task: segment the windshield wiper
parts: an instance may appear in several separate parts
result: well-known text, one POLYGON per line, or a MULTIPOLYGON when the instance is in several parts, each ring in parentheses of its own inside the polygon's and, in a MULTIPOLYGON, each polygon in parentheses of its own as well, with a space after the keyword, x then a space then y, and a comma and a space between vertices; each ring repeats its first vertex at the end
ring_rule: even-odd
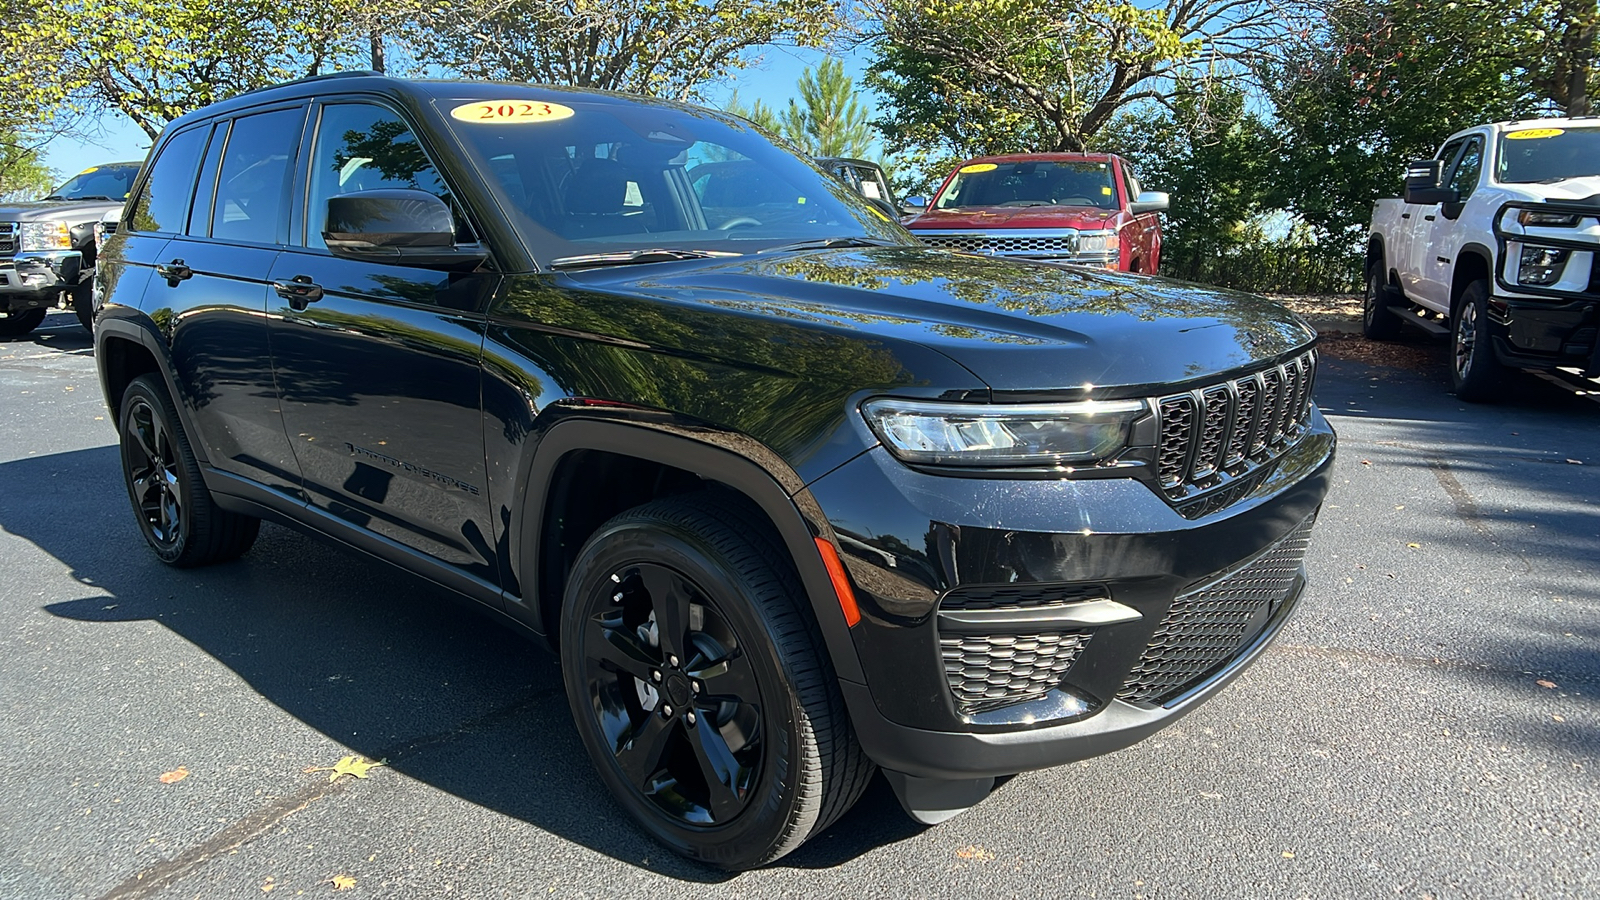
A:
POLYGON ((733 253, 683 249, 658 248, 571 256, 554 259, 548 264, 551 269, 572 269, 605 266, 736 256, 740 254, 733 253))
POLYGON ((52 194, 42 199, 47 200, 67 201, 78 200, 97 200, 114 201, 115 198, 104 195, 86 195, 75 197, 68 197, 57 194, 52 194))
POLYGON ((860 237, 832 237, 802 241, 774 246, 760 250, 759 253, 766 253, 853 247, 897 247, 906 245, 892 241, 860 237))

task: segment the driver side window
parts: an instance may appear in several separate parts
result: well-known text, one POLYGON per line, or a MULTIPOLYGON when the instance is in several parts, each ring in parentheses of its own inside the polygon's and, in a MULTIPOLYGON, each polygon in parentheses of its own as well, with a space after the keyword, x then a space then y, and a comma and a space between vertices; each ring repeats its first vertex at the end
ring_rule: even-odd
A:
POLYGON ((1483 160, 1483 142, 1481 138, 1474 137, 1468 141, 1449 180, 1449 186, 1457 191, 1462 201, 1470 197, 1479 183, 1483 160))
MULTIPOLYGON (((438 196, 454 207, 451 194, 409 127, 397 115, 384 108, 366 103, 343 103, 323 106, 310 164, 310 180, 305 247, 326 248, 324 233, 329 197, 378 189, 416 189, 438 196)), ((458 209, 456 216, 457 241, 468 244, 475 241, 458 209)))

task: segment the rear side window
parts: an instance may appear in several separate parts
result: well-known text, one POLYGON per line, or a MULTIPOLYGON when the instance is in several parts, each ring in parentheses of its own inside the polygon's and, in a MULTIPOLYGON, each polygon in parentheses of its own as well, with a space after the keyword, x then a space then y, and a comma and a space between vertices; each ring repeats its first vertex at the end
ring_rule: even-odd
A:
POLYGON ((211 237, 232 241, 279 244, 287 206, 286 202, 295 154, 300 143, 304 109, 290 109, 248 116, 235 120, 223 155, 212 213, 211 237))
POLYGON ((142 189, 131 219, 132 230, 140 232, 177 233, 183 231, 207 132, 206 128, 194 128, 175 135, 163 146, 142 189))

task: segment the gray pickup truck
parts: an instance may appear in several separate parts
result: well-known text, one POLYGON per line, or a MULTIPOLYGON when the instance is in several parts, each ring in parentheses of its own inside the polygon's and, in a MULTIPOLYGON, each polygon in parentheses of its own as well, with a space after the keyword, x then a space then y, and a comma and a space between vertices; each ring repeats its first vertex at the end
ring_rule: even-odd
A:
POLYGON ((96 252, 94 227, 108 211, 122 207, 140 167, 139 162, 121 162, 92 167, 73 177, 41 201, 0 205, 0 338, 28 334, 42 322, 50 306, 72 306, 84 328, 92 328, 92 280, 96 252))

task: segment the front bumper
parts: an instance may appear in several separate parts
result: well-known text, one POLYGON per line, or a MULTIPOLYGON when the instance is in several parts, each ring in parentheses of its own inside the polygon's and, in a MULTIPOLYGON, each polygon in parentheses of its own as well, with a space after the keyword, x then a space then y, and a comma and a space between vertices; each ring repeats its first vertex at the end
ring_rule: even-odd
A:
POLYGON ((1214 693, 1258 655, 1288 616, 1305 583, 1299 554, 1328 487, 1336 439, 1324 419, 1315 413, 1302 437, 1233 503, 1197 519, 1187 518, 1168 500, 1134 479, 1019 479, 963 478, 915 472, 877 447, 809 486, 837 532, 863 617, 852 633, 866 682, 840 682, 857 731, 868 756, 886 769, 912 778, 956 782, 1053 766, 1122 748, 1171 723, 1214 693), (1178 621, 1199 597, 1228 620, 1218 633, 1209 621, 1178 621), (1186 662, 1184 642, 1213 645, 1186 662), (985 699, 985 681, 995 684, 1003 702, 985 699), (1020 689, 1023 703, 1005 696, 1020 689))
POLYGON ((1064 263, 1114 270, 1120 268, 1120 250, 1114 242, 1118 234, 1113 230, 1084 230, 1065 228, 1061 229, 913 229, 912 234, 925 244, 931 247, 993 256, 1064 263))
POLYGON ((1525 368, 1581 367, 1589 377, 1600 375, 1600 205, 1587 201, 1530 201, 1504 203, 1494 216, 1494 232, 1498 243, 1494 290, 1489 309, 1492 337, 1498 358, 1507 365, 1525 368), (1525 249, 1560 251, 1567 255, 1556 280, 1547 285, 1522 284, 1522 256, 1525 249), (1560 227, 1520 225, 1516 216, 1523 210, 1574 216, 1578 224, 1560 227))
POLYGON ((79 285, 83 273, 83 255, 78 250, 20 251, 11 259, 0 259, 0 304, 13 309, 24 309, 52 304, 58 293, 79 285))

